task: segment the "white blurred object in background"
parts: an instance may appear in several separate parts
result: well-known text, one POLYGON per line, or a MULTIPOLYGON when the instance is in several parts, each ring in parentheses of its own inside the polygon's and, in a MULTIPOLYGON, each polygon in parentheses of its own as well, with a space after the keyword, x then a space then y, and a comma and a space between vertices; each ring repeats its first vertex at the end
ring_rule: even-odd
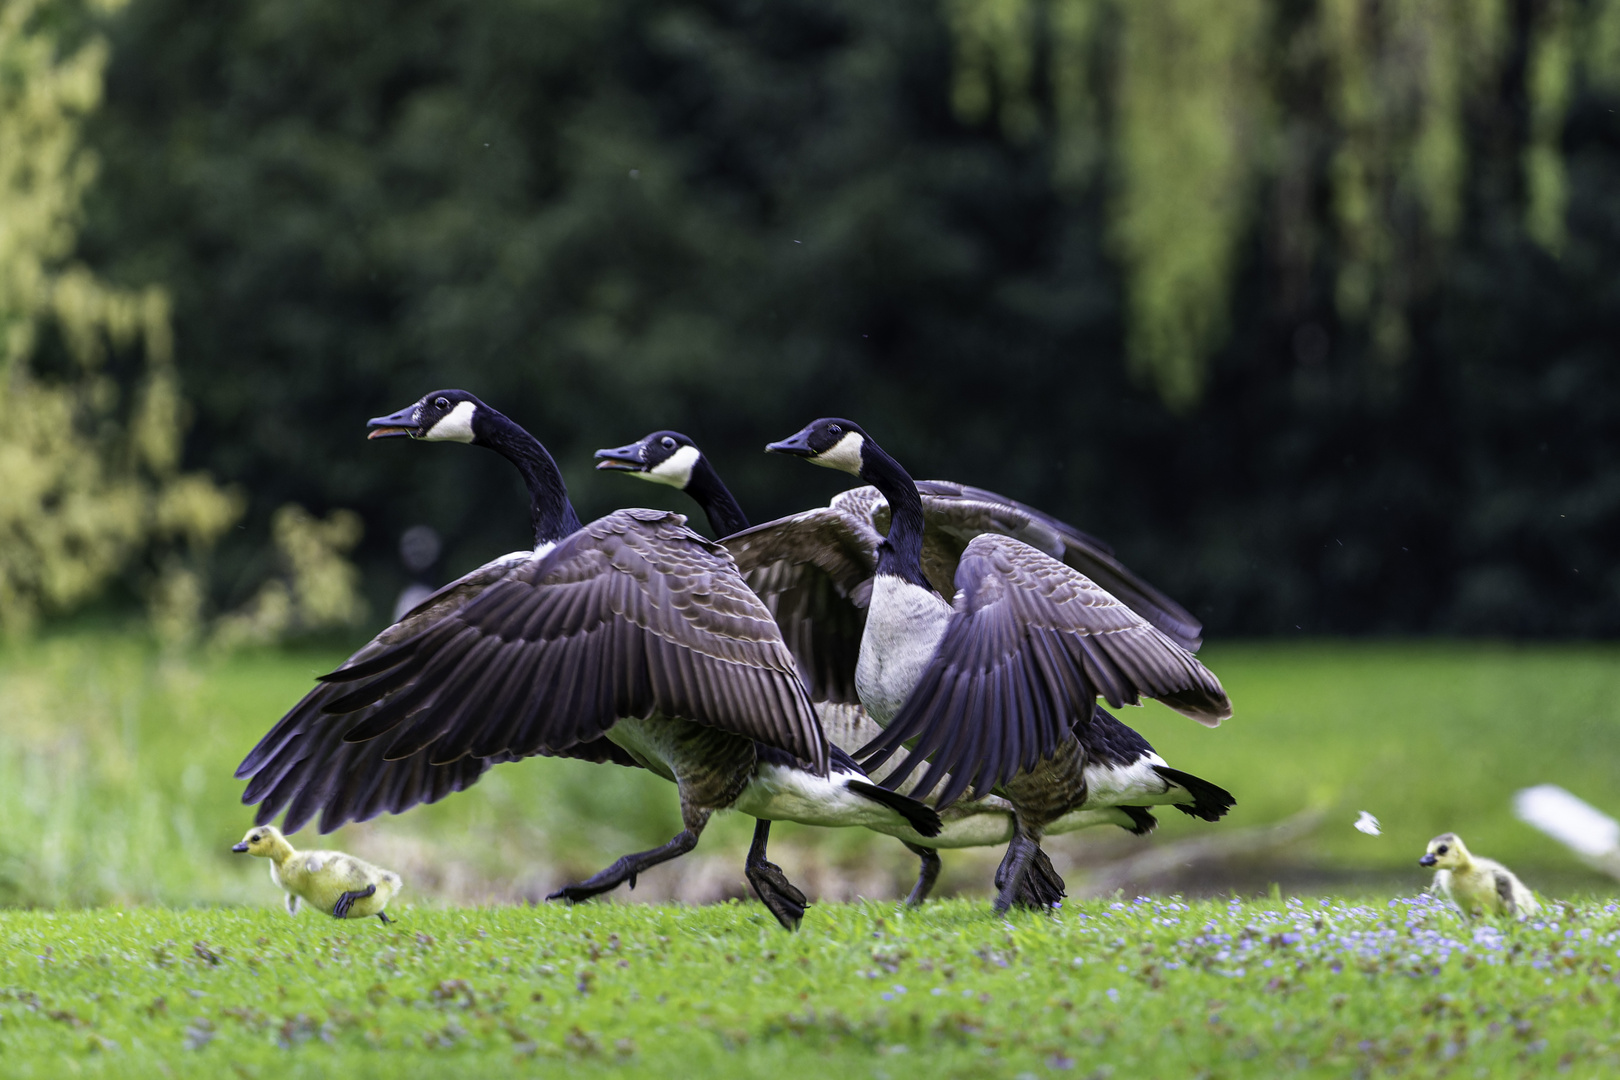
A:
POLYGON ((403 589, 396 600, 393 618, 396 622, 436 590, 426 579, 427 572, 438 559, 442 549, 440 537, 432 527, 425 525, 416 525, 405 530, 400 539, 399 548, 401 559, 413 580, 403 589))
POLYGON ((1365 834, 1373 836, 1381 835, 1381 827, 1378 819, 1365 810, 1359 812, 1359 816, 1353 827, 1365 834))
POLYGON ((1518 791, 1514 799, 1515 812, 1520 819, 1569 847, 1586 863, 1620 879, 1620 822, 1556 785, 1544 784, 1518 791))

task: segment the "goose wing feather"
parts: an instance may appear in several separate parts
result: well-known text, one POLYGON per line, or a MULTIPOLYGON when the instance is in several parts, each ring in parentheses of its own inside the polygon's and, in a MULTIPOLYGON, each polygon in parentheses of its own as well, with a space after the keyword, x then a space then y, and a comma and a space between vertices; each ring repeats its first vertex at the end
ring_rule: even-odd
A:
POLYGON ((915 689, 881 736, 857 754, 869 770, 876 769, 910 740, 917 740, 903 764, 884 779, 885 786, 896 786, 925 758, 932 764, 913 794, 925 795, 949 773, 937 805, 947 805, 969 787, 981 794, 1052 752, 1077 722, 1091 722, 1098 696, 1116 708, 1150 696, 1212 727, 1231 713, 1229 702, 1216 677, 1187 652, 1113 596, 1070 567, 1015 539, 984 533, 967 543, 957 573, 954 609, 944 635, 915 689))
POLYGON ((262 823, 286 807, 290 832, 322 812, 322 829, 435 800, 471 784, 492 764, 538 754, 635 765, 634 759, 602 736, 620 716, 679 715, 780 747, 825 772, 826 744, 789 652, 762 602, 746 588, 726 550, 685 529, 683 516, 659 511, 619 511, 587 526, 545 555, 524 552, 497 560, 440 589, 330 674, 268 732, 236 770, 262 823))
MULTIPOLYGON (((920 481, 916 484, 923 501, 926 530, 922 569, 942 595, 950 595, 960 553, 976 535, 997 534, 1017 539, 1074 568, 1133 610, 1185 650, 1195 653, 1201 644, 1201 623, 1186 609, 1120 562, 1106 543, 1032 507, 994 492, 948 481, 920 481)), ((867 488, 875 496, 866 509, 877 530, 887 534, 890 509, 875 489, 867 488)))
POLYGON ((815 701, 857 705, 855 674, 880 537, 871 525, 869 510, 863 507, 862 493, 881 501, 873 487, 842 493, 831 505, 758 525, 723 540, 748 583, 772 613, 815 701))
POLYGON ((746 586, 726 550, 688 530, 681 514, 625 509, 588 524, 548 553, 514 563, 439 616, 334 672, 326 679, 352 689, 322 707, 329 711, 364 703, 367 689, 385 683, 385 690, 347 730, 345 740, 359 742, 390 735, 389 759, 427 752, 435 764, 465 757, 554 752, 602 737, 620 717, 662 715, 685 718, 785 749, 824 773, 827 747, 790 653, 764 605, 746 586))

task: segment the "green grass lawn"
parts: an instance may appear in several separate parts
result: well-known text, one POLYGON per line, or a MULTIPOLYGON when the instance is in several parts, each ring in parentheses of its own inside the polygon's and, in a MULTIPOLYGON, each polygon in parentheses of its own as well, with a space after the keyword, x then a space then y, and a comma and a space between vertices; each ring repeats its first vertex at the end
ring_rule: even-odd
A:
POLYGON ((1425 897, 1359 905, 1327 900, 1181 902, 1169 899, 1068 904, 1058 916, 1025 913, 1001 921, 981 901, 945 901, 911 913, 883 903, 814 906, 797 935, 781 931, 758 904, 402 909, 393 927, 258 910, 146 909, 0 913, 0 1076, 377 1077, 542 1075, 1185 1078, 1307 1076, 1611 1077, 1620 1066, 1619 904, 1592 900, 1560 905, 1531 925, 1470 924, 1425 897))
MULTIPOLYGON (((1510 794, 1528 783, 1558 781, 1608 811, 1620 815, 1620 649, 1609 646, 1319 642, 1211 645, 1203 655, 1231 692, 1237 715, 1218 730, 1206 730, 1156 705, 1122 711, 1172 762, 1233 790, 1239 806, 1214 826, 1162 811, 1160 833, 1141 841, 1109 828, 1052 839, 1047 846, 1073 884, 1083 884, 1085 863, 1184 838, 1274 822, 1310 806, 1330 814, 1319 831, 1254 869, 1256 889, 1292 866, 1386 890, 1409 876, 1413 892, 1427 882, 1414 862, 1430 835, 1458 830, 1476 851, 1506 860, 1537 887, 1594 892, 1614 888, 1510 815, 1510 794), (1386 835, 1372 839, 1349 828, 1360 808, 1382 819, 1386 835)), ((342 650, 262 651, 227 657, 163 657, 137 638, 77 631, 0 649, 0 905, 277 903, 262 865, 226 851, 251 822, 231 771, 248 748, 312 682, 342 659, 342 650)), ((637 770, 537 759, 496 768, 470 792, 318 841, 310 831, 294 843, 352 848, 406 872, 408 897, 460 902, 542 896, 568 877, 591 873, 622 853, 662 842, 680 829, 673 786, 637 770)), ((776 830, 776 858, 812 895, 883 898, 904 894, 916 864, 893 840, 855 831, 788 828, 776 830)), ((720 814, 693 855, 647 875, 636 895, 745 895, 740 865, 751 822, 720 814), (711 875, 682 893, 671 885, 683 874, 711 875)), ((946 853, 942 890, 985 897, 998 852, 946 853)))

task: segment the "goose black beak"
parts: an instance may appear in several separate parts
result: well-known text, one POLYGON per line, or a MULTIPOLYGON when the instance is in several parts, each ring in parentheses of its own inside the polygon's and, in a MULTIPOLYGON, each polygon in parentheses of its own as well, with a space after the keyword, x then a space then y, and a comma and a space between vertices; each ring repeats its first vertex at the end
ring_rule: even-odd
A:
POLYGON ((240 842, 232 846, 231 851, 237 853, 246 853, 248 850, 248 844, 245 842, 240 842))
POLYGON ((1436 857, 1431 853, 1427 853, 1418 860, 1420 866, 1429 867, 1434 866, 1437 861, 1436 857))
POLYGON ((393 414, 368 420, 367 426, 369 430, 368 439, 407 436, 414 439, 424 434, 416 419, 418 408, 415 404, 393 414))
POLYGON ((598 460, 595 469, 609 471, 644 472, 648 470, 642 455, 643 445, 639 442, 615 448, 598 449, 593 456, 598 460))
POLYGON ((786 439, 766 444, 765 451, 769 453, 777 453, 807 458, 816 457, 817 453, 809 444, 809 429, 807 428, 786 439))

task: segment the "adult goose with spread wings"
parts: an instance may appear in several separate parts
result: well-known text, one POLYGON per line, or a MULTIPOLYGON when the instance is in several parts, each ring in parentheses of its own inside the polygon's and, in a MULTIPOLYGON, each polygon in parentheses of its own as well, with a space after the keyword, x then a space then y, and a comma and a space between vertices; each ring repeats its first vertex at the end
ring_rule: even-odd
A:
POLYGON ((1074 729, 1092 722, 1099 695, 1115 708, 1151 697, 1211 726, 1230 715, 1230 704, 1217 679, 1195 659, 1196 621, 1177 630, 1175 611, 1137 589, 1140 614, 1073 566, 1013 536, 981 530, 957 547, 944 529, 928 530, 922 494, 908 473, 855 424, 825 418, 766 448, 854 474, 875 487, 890 509, 890 529, 874 546, 850 514, 830 508, 793 516, 729 537, 728 545, 755 589, 769 599, 791 645, 814 648, 811 687, 849 677, 850 629, 855 608, 866 607, 849 688, 885 732, 856 755, 873 771, 910 743, 909 754, 883 783, 897 787, 924 761, 931 763, 911 793, 922 798, 941 785, 937 805, 946 807, 965 792, 998 792, 1013 805, 1016 827, 998 878, 997 910, 1005 910, 1035 858, 1046 825, 1086 801, 1085 748, 1074 729))
MULTIPOLYGON (((552 895, 578 902, 629 881, 650 867, 692 850, 714 810, 744 803, 750 813, 783 813, 819 824, 866 824, 868 818, 905 821, 925 835, 938 829, 938 815, 910 799, 870 784, 848 756, 830 751, 790 653, 764 604, 746 586, 725 549, 686 528, 681 514, 625 509, 582 525, 551 456, 529 432, 463 391, 444 390, 369 424, 372 438, 398 436, 484 445, 513 461, 529 488, 536 547, 496 560, 439 590, 330 674, 267 734, 237 769, 262 824, 287 806, 289 832, 320 811, 322 830, 386 809, 395 812, 470 785, 490 764, 535 755, 560 755, 646 767, 678 784, 684 830, 661 848, 626 856, 604 871, 552 895)), ((804 897, 762 858, 749 866, 749 879, 778 920, 791 928, 803 914, 804 897)))
MULTIPOLYGON (((1169 766, 1139 734, 1097 705, 1092 722, 1072 729, 1083 750, 1084 801, 1044 826, 1047 836, 1110 823, 1142 835, 1157 826, 1149 806, 1170 805, 1201 820, 1216 821, 1235 803, 1229 791, 1169 766)), ((1196 646, 1199 624, 1190 614, 1116 561, 1102 543, 1055 519, 996 493, 938 480, 917 482, 924 510, 926 547, 936 574, 943 574, 971 537, 989 531, 1040 543, 1075 566, 1104 576, 1150 611, 1189 645, 1196 646)), ((688 435, 669 430, 653 432, 634 443, 596 451, 597 469, 618 471, 683 491, 701 507, 720 541, 751 547, 745 513, 709 459, 688 435)), ((923 861, 909 904, 925 900, 941 868, 937 849, 1008 843, 1014 832, 1011 805, 992 795, 958 802, 944 809, 942 833, 924 842, 904 841, 923 861)), ((888 505, 874 487, 842 494, 829 508, 787 520, 812 520, 829 512, 846 517, 844 535, 866 545, 860 559, 869 567, 866 578, 846 585, 842 596, 869 596, 883 528, 889 525, 888 505)), ((830 743, 853 752, 883 733, 859 704, 815 700, 830 743)), ((1044 908, 1062 897, 1063 883, 1039 850, 1033 872, 1027 875, 1014 903, 1044 908)), ((765 591, 769 603, 788 614, 783 623, 791 641, 809 642, 803 610, 786 592, 765 591)), ((848 657, 847 669, 839 673, 823 663, 821 688, 852 683, 860 635, 858 629, 840 652, 848 657)), ((841 622, 864 624, 864 605, 851 603, 841 622)), ((763 852, 771 823, 762 819, 756 830, 755 847, 763 852)), ((813 655, 800 657, 802 669, 816 666, 813 655)), ((798 568, 797 575, 813 579, 817 571, 798 568)), ((761 526, 759 532, 772 535, 775 523, 761 526)), ((835 588, 831 579, 821 579, 823 589, 835 588)), ((835 601, 822 600, 823 613, 835 601)), ((769 568, 755 577, 770 579, 769 568)))

